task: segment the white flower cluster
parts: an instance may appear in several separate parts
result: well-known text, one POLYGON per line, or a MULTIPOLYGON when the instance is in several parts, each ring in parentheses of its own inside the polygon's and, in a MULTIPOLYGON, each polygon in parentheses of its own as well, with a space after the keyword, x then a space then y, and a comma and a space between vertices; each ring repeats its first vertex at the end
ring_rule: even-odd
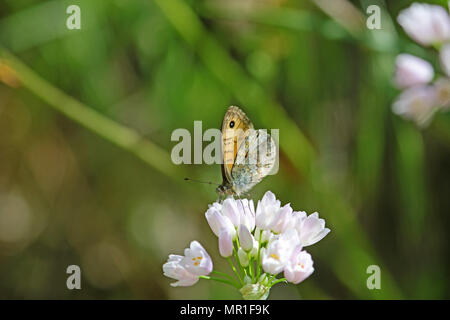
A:
POLYGON ((221 202, 216 202, 209 206, 205 214, 207 221, 213 232, 218 237, 219 251, 221 256, 228 259, 231 267, 235 273, 236 278, 217 271, 212 272, 226 277, 226 279, 208 277, 212 270, 212 263, 206 251, 195 241, 191 244, 191 250, 187 249, 184 257, 171 255, 168 262, 163 266, 165 275, 178 280, 174 285, 184 286, 193 284, 198 281, 199 277, 225 282, 239 288, 245 299, 267 299, 270 287, 277 283, 286 281, 298 284, 312 274, 314 270, 312 256, 302 248, 316 243, 326 236, 330 231, 325 225, 325 221, 319 218, 318 213, 314 213, 308 216, 305 212, 295 212, 289 204, 282 206, 273 193, 268 191, 258 203, 256 209, 252 200, 228 198, 221 202), (284 273, 284 278, 277 278, 277 274, 284 273), (231 259, 234 255, 235 264, 231 259))
POLYGON ((435 76, 434 69, 430 63, 418 57, 408 54, 401 54, 397 57, 394 81, 397 87, 404 90, 393 104, 393 111, 407 119, 415 121, 419 126, 426 126, 430 121, 435 113, 440 110, 447 111, 450 107, 450 15, 442 6, 418 3, 414 3, 408 8, 401 11, 397 19, 399 23, 410 37, 423 46, 431 46, 439 50, 440 63, 442 70, 442 75, 432 82, 435 76))

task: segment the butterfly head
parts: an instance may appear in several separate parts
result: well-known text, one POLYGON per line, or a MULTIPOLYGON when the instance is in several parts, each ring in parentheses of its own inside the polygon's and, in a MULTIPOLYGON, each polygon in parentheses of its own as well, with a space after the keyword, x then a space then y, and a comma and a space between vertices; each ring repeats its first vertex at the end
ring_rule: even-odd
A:
POLYGON ((235 195, 235 193, 233 189, 229 184, 223 183, 216 188, 216 192, 218 193, 221 198, 224 198, 231 195, 235 195))

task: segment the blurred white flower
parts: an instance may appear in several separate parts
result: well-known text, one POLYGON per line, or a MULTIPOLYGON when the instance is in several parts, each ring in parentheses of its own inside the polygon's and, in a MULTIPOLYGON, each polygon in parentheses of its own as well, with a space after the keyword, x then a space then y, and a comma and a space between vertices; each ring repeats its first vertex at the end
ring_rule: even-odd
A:
POLYGON ((392 106, 393 112, 407 119, 415 121, 420 126, 426 126, 436 110, 435 105, 436 94, 435 89, 431 86, 419 86, 407 89, 401 93, 392 106))
POLYGON ((408 35, 417 42, 425 46, 440 44, 450 39, 450 20, 448 12, 442 6, 419 3, 413 3, 410 7, 401 11, 397 18, 398 23, 400 24, 408 35))
POLYGON ((241 225, 239 229, 239 243, 243 250, 248 251, 252 250, 254 242, 254 238, 253 236, 245 225, 241 225))
POLYGON ((308 277, 314 272, 313 261, 311 255, 305 251, 302 251, 302 248, 300 244, 294 251, 291 257, 288 261, 284 270, 284 275, 287 281, 297 284, 301 282, 308 277))
POLYGON ((198 241, 192 241, 189 248, 185 249, 185 255, 181 262, 181 263, 185 268, 188 271, 192 274, 200 276, 201 275, 207 275, 211 272, 213 268, 213 264, 211 258, 207 252, 198 241))
POLYGON ((274 219, 275 214, 279 211, 281 204, 279 200, 277 200, 275 196, 271 191, 267 191, 263 197, 260 201, 258 201, 256 212, 256 226, 260 229, 265 230, 269 229, 274 219))
POLYGON ((227 229, 223 228, 222 228, 219 234, 219 251, 221 256, 225 258, 229 257, 232 255, 233 251, 233 244, 231 235, 227 229))
POLYGON ((401 54, 397 56, 395 66, 395 74, 394 81, 396 85, 400 88, 404 88, 422 84, 426 84, 432 80, 434 75, 434 71, 432 65, 428 62, 422 59, 412 55, 408 54, 401 54))
POLYGON ((434 84, 436 100, 436 104, 441 108, 446 111, 450 108, 450 79, 448 78, 439 78, 434 84))
POLYGON ((440 61, 443 69, 446 74, 450 77, 450 43, 448 43, 441 48, 440 53, 440 61))
POLYGON ((320 219, 318 213, 316 212, 308 216, 303 212, 296 213, 295 226, 294 226, 299 238, 299 240, 302 246, 308 246, 316 243, 322 239, 330 232, 330 228, 325 228, 325 219, 320 219))
POLYGON ((264 271, 274 275, 279 273, 283 270, 291 256, 294 250, 299 243, 297 232, 293 229, 289 229, 284 233, 276 237, 273 237, 266 247, 261 250, 262 254, 262 264, 264 271))
POLYGON ((170 254, 167 262, 163 266, 163 274, 168 277, 178 280, 179 281, 169 284, 174 287, 181 286, 191 286, 199 280, 199 276, 190 273, 186 269, 181 263, 183 256, 178 255, 174 255, 170 254))

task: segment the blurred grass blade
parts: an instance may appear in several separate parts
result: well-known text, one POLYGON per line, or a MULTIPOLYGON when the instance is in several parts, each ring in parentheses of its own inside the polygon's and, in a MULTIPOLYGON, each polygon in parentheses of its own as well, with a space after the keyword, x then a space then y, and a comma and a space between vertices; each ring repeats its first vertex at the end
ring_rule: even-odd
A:
POLYGON ((147 140, 142 138, 137 132, 114 121, 106 117, 100 113, 74 99, 47 82, 5 49, 0 46, 0 58, 15 71, 17 77, 21 84, 50 105, 56 110, 87 128, 100 136, 135 155, 149 165, 153 167, 169 177, 179 180, 184 176, 181 170, 172 163, 170 156, 167 152, 158 146, 147 140))

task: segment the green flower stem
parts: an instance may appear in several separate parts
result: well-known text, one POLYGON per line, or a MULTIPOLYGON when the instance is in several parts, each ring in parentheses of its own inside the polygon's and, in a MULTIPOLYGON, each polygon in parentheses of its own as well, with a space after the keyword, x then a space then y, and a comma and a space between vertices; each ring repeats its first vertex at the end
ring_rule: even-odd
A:
POLYGON ((268 284, 270 284, 274 279, 275 277, 276 279, 276 275, 271 275, 269 279, 268 280, 268 284))
POLYGON ((253 283, 255 279, 254 278, 253 267, 252 263, 253 265, 252 257, 249 252, 248 254, 247 252, 247 256, 249 261, 248 268, 248 270, 250 277, 252 280, 253 283))
POLYGON ((227 260, 229 263, 232 269, 235 273, 238 278, 240 283, 242 284, 240 285, 243 285, 243 281, 240 275, 236 269, 230 257, 228 257, 227 260))
POLYGON ((200 276, 199 278, 205 279, 207 280, 211 280, 223 283, 228 284, 238 289, 240 288, 240 286, 228 280, 220 278, 208 276, 200 276))
POLYGON ((278 283, 283 282, 287 282, 286 278, 281 278, 279 279, 278 279, 275 281, 271 283, 268 284, 269 288, 273 286, 278 283))
POLYGON ((237 280, 234 277, 224 272, 219 271, 215 270, 213 270, 212 273, 213 274, 225 277, 235 282, 237 280))
POLYGON ((233 245, 233 252, 239 268, 241 275, 245 276, 246 274, 247 276, 245 268, 241 265, 237 252, 237 251, 233 245))
POLYGON ((262 230, 259 230, 258 250, 257 257, 256 274, 256 279, 259 279, 260 273, 260 256, 261 244, 262 230))
POLYGON ((267 277, 268 273, 264 273, 263 275, 263 279, 262 277, 261 282, 264 282, 267 277))

